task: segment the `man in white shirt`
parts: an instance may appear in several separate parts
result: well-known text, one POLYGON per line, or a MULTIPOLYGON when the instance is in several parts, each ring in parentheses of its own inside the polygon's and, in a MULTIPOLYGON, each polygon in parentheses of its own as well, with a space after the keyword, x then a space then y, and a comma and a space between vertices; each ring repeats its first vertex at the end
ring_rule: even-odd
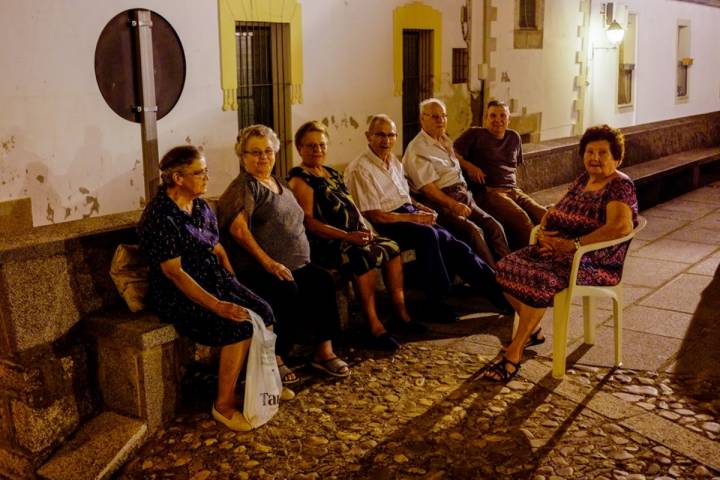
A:
POLYGON ((392 152, 397 136, 395 124, 387 115, 381 114, 372 117, 366 133, 368 148, 345 168, 344 179, 359 209, 381 234, 393 239, 405 250, 413 249, 416 253, 417 276, 429 300, 428 314, 449 321, 455 317, 442 302, 442 298, 450 289, 455 274, 486 296, 500 311, 507 312, 509 307, 495 280, 493 269, 473 252, 471 248, 435 222, 436 216, 434 211, 411 198, 402 165, 392 152))
POLYGON ((432 98, 420 103, 420 122, 422 129, 408 146, 403 157, 403 164, 411 189, 419 195, 423 202, 439 212, 438 221, 460 239, 471 245, 475 252, 494 268, 495 262, 510 252, 505 233, 501 224, 477 205, 462 175, 462 171, 458 160, 454 153, 452 143, 446 132, 447 124, 447 116, 445 104, 440 99, 432 98))

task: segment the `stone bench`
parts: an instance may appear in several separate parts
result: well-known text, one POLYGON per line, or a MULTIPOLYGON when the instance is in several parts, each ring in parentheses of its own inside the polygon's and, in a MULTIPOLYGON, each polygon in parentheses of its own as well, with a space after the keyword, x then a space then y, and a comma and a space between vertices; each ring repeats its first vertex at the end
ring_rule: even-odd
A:
MULTIPOLYGON (((620 169, 633 180, 638 190, 646 190, 649 185, 671 176, 675 182, 677 175, 688 174, 689 188, 697 188, 700 184, 700 170, 703 166, 720 160, 720 147, 707 147, 677 153, 623 168, 620 169)), ((568 190, 570 183, 565 183, 554 187, 535 192, 532 195, 537 201, 545 205, 555 204, 568 190)), ((651 186, 654 190, 662 190, 662 185, 651 186)))
MULTIPOLYGON (((715 179, 717 174, 718 146, 720 142, 720 111, 626 127, 621 129, 625 137, 625 158, 621 169, 635 180, 641 208, 646 208, 679 195, 715 179)), ((579 137, 570 137, 523 145, 525 162, 518 168, 518 184, 542 204, 553 204, 567 191, 567 187, 584 169, 578 154, 579 137)))

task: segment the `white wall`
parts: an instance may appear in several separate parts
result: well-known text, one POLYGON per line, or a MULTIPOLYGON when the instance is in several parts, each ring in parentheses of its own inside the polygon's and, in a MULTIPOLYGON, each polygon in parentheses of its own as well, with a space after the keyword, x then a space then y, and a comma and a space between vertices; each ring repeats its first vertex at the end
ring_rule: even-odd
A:
MULTIPOLYGON (((211 174, 209 195, 218 195, 239 169, 232 148, 237 129, 237 112, 221 111, 217 2, 209 0, 159 0, 98 2, 91 0, 0 0, 0 100, 3 106, 0 118, 0 201, 28 196, 32 199, 35 226, 140 208, 144 190, 139 125, 120 118, 105 104, 94 78, 94 51, 100 31, 111 18, 123 10, 140 6, 156 11, 172 24, 184 45, 187 64, 186 86, 175 109, 158 123, 160 154, 187 141, 204 146, 211 174)), ((293 132, 303 121, 327 118, 331 126, 330 163, 341 164, 351 161, 365 146, 364 131, 368 115, 384 111, 401 124, 401 98, 393 95, 392 10, 410 0, 304 0, 303 4, 304 103, 291 106, 293 132)), ((720 9, 669 0, 626 0, 626 5, 638 15, 638 42, 635 108, 629 112, 616 112, 616 51, 594 51, 584 124, 606 122, 619 126, 720 110, 720 9), (675 102, 675 30, 678 18, 690 20, 692 31, 691 47, 695 63, 690 70, 690 94, 687 103, 675 102)), ((516 98, 528 113, 542 112, 542 139, 570 136, 574 116, 577 37, 577 27, 581 23, 580 0, 545 0, 544 46, 543 50, 513 50, 513 1, 490 0, 499 10, 491 30, 498 43, 489 63, 497 71, 497 80, 489 83, 490 95, 505 99, 516 98), (501 72, 507 72, 511 82, 500 82, 501 72)), ((469 124, 471 116, 466 85, 451 85, 451 48, 465 46, 458 21, 463 0, 425 0, 426 4, 442 12, 442 72, 438 94, 448 102, 451 135, 456 135, 469 124)), ((476 23, 471 75, 476 75, 481 51, 481 30, 476 23)), ((482 1, 474 0, 475 22, 481 21, 482 1)), ((598 23, 600 2, 592 1, 592 21, 598 23)))
MULTIPOLYGON (((294 129, 307 120, 328 118, 331 144, 328 154, 329 162, 335 164, 346 164, 357 156, 367 145, 364 133, 368 117, 381 112, 390 115, 396 122, 398 130, 402 131, 402 97, 394 96, 393 57, 393 9, 410 2, 394 0, 351 0, 342 2, 335 0, 312 0, 303 3, 304 69, 304 103, 293 106, 292 119, 294 129)), ((442 12, 442 74, 438 96, 446 100, 452 120, 449 126, 451 134, 458 133, 469 124, 471 118, 465 85, 451 85, 451 62, 452 48, 466 47, 460 31, 460 10, 463 0, 435 0, 422 2, 442 12)), ((402 138, 397 141, 396 153, 400 154, 402 138)), ((298 155, 294 152, 297 164, 298 155)))
MULTIPOLYGON (((658 0, 651 2, 643 0, 626 0, 620 4, 628 6, 628 12, 637 14, 637 52, 635 73, 634 108, 621 110, 616 107, 617 91, 617 50, 596 49, 589 53, 591 72, 586 125, 605 123, 620 127, 720 110, 720 9, 691 3, 669 0, 658 0), (679 19, 689 20, 691 27, 691 55, 695 60, 689 71, 689 93, 687 101, 676 101, 676 68, 677 24, 679 19)), ((596 47, 606 46, 600 20, 600 2, 593 2, 591 36, 596 47)))
MULTIPOLYGON (((26 2, 0 0, 2 15, 0 19, 0 97, 3 107, 0 130, 0 200, 29 196, 32 200, 34 225, 38 225, 139 208, 144 195, 139 125, 122 119, 107 106, 97 87, 94 70, 94 51, 99 34, 110 19, 121 11, 139 6, 136 1, 116 0, 112 2, 36 0, 26 2)), ((164 16, 176 30, 184 46, 187 64, 185 88, 176 108, 158 123, 160 155, 172 146, 190 141, 204 146, 213 175, 211 190, 217 192, 223 179, 237 171, 228 139, 233 139, 236 131, 235 114, 220 110, 217 14, 215 2, 171 1, 142 1, 144 6, 164 16)))
POLYGON ((519 100, 519 110, 526 108, 528 114, 542 112, 541 140, 571 135, 574 120, 573 103, 577 95, 574 85, 574 79, 579 70, 576 60, 576 52, 579 48, 578 27, 581 23, 580 2, 576 0, 545 0, 543 49, 515 49, 513 45, 514 17, 514 1, 494 0, 492 5, 497 7, 497 21, 491 23, 491 36, 496 38, 496 50, 490 56, 490 66, 496 70, 496 80, 489 83, 490 96, 509 102, 512 97, 519 100), (508 73, 509 82, 502 80, 502 72, 508 73))
MULTIPOLYGON (((159 0, 98 2, 93 0, 0 0, 0 97, 3 107, 0 119, 0 201, 29 196, 33 206, 33 221, 36 226, 140 208, 144 195, 139 125, 122 119, 107 106, 98 89, 94 71, 94 52, 98 37, 108 20, 125 9, 144 7, 161 14, 176 29, 185 50, 187 66, 186 84, 177 106, 158 123, 160 156, 172 146, 189 142, 204 146, 210 171, 209 195, 219 195, 239 169, 232 149, 238 126, 236 112, 221 110, 217 2, 213 0, 159 0)), ((303 0, 304 72, 304 103, 292 107, 293 132, 304 120, 328 118, 331 122, 331 163, 347 163, 365 147, 364 131, 368 115, 385 111, 401 124, 401 98, 393 95, 393 73, 392 14, 394 7, 410 2, 379 0, 303 0)), ((451 107, 453 134, 468 125, 470 116, 465 85, 450 86, 451 48, 464 46, 459 27, 459 10, 463 0, 432 0, 425 3, 443 12, 443 37, 441 93, 451 107)))

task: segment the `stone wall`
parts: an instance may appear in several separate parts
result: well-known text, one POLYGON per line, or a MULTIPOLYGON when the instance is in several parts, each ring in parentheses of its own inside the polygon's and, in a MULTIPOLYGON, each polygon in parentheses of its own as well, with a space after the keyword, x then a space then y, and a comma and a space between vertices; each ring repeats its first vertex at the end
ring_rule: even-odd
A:
POLYGON ((95 414, 100 407, 95 371, 96 356, 91 343, 85 337, 79 322, 89 312, 116 304, 120 301, 108 273, 110 261, 118 242, 134 242, 134 226, 138 219, 139 211, 43 227, 0 238, 0 477, 17 478, 33 478, 36 468, 87 419, 95 414))
MULTIPOLYGON (((720 112, 710 113, 645 124, 621 129, 625 135, 626 149, 625 166, 635 165, 653 159, 693 149, 720 145, 720 112)), ((579 137, 570 137, 534 144, 524 145, 524 164, 518 170, 518 182, 527 192, 534 192, 570 182, 578 176, 583 169, 582 163, 578 157, 578 147, 579 137)))

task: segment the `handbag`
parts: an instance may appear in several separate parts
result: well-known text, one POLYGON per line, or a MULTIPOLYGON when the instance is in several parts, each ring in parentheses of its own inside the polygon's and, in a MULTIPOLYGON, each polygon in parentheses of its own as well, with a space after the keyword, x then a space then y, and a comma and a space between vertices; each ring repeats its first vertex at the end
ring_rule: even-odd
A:
POLYGON ((148 290, 149 282, 149 267, 145 260, 141 254, 138 245, 133 245, 119 244, 116 250, 111 263, 110 271, 110 275, 117 288, 120 295, 126 302, 129 308, 133 313, 145 309, 145 298, 148 290))
POLYGON ((276 335, 266 327, 260 316, 251 310, 248 310, 253 324, 253 334, 247 360, 246 377, 243 412, 244 416, 253 428, 257 428, 268 422, 278 412, 282 387, 282 383, 275 355, 276 335))

